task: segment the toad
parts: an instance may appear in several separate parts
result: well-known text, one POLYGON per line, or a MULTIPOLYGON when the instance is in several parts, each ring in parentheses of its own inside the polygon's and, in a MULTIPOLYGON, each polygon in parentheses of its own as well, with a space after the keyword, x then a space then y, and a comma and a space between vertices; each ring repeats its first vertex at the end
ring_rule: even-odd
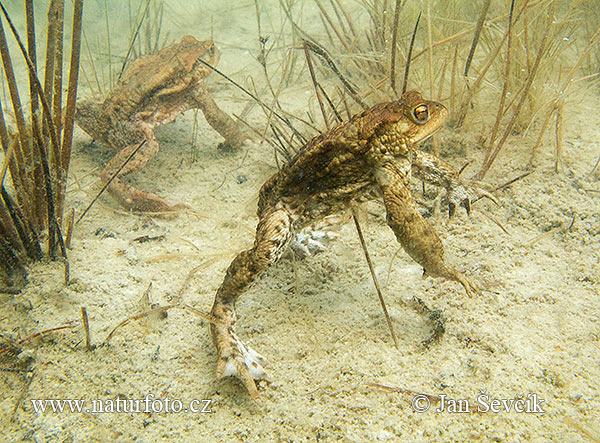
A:
POLYGON ((259 195, 257 228, 253 247, 237 255, 227 270, 224 280, 217 291, 212 309, 211 333, 218 355, 216 371, 217 377, 234 376, 242 380, 253 399, 259 400, 255 380, 267 379, 263 357, 245 344, 234 332, 235 304, 239 297, 267 268, 278 260, 291 242, 296 232, 319 218, 342 211, 354 201, 383 197, 387 216, 387 223, 406 252, 423 267, 427 275, 459 282, 470 296, 475 288, 468 278, 446 262, 442 242, 433 228, 419 213, 410 194, 411 175, 414 174, 429 183, 447 189, 451 217, 457 206, 462 205, 470 213, 470 202, 476 194, 491 197, 477 182, 464 181, 453 167, 439 158, 414 148, 441 126, 447 118, 448 111, 442 104, 424 99, 419 93, 412 91, 404 94, 399 100, 376 105, 308 141, 296 155, 262 186, 259 195))
POLYGON ((190 109, 201 109, 207 121, 225 140, 220 146, 224 148, 235 148, 240 146, 245 138, 232 118, 219 108, 207 90, 205 79, 213 71, 199 60, 204 61, 213 67, 218 63, 219 52, 212 41, 199 41, 191 36, 184 36, 180 42, 164 48, 152 55, 141 57, 132 63, 103 102, 84 101, 77 106, 76 123, 96 141, 118 151, 101 173, 103 183, 107 183, 142 141, 147 141, 110 183, 109 189, 126 208, 138 211, 171 211, 186 206, 170 202, 154 194, 140 190, 121 181, 121 177, 141 169, 158 153, 159 146, 154 134, 154 127, 173 121, 177 116, 190 109))

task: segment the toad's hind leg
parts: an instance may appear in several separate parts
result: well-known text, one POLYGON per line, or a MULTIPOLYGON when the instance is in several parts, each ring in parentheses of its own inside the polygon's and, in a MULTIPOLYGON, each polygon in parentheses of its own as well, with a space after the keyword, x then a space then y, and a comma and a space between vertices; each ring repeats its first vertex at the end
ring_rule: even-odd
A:
POLYGON ((218 353, 218 357, 216 373, 219 378, 232 375, 243 381, 253 399, 258 400, 258 392, 254 380, 268 379, 262 365, 265 361, 263 357, 244 344, 234 333, 233 328, 236 319, 235 310, 235 303, 237 299, 257 277, 261 275, 268 267, 279 259, 292 239, 293 233, 291 216, 283 206, 263 213, 258 224, 254 246, 250 249, 242 252, 233 260, 228 269, 224 280, 217 292, 212 310, 213 315, 216 321, 210 325, 212 337, 218 353))
POLYGON ((136 211, 144 211, 157 212, 172 211, 185 208, 185 205, 181 204, 173 203, 154 194, 140 190, 132 186, 122 182, 119 178, 126 175, 140 170, 158 153, 159 149, 158 143, 155 138, 153 132, 150 128, 142 128, 145 135, 146 142, 128 162, 123 166, 132 153, 138 148, 139 144, 131 145, 126 147, 121 150, 112 158, 104 169, 101 174, 102 181, 105 185, 119 171, 116 177, 113 178, 108 189, 123 205, 129 209, 136 211))
POLYGON ((433 277, 441 277, 456 281, 462 284, 468 295, 478 291, 471 281, 457 270, 446 264, 443 244, 434 229, 421 215, 416 208, 412 199, 409 188, 410 178, 410 162, 397 161, 392 164, 388 164, 379 168, 377 172, 377 178, 383 194, 387 215, 387 222, 405 251, 417 262, 422 266, 427 274, 433 277))

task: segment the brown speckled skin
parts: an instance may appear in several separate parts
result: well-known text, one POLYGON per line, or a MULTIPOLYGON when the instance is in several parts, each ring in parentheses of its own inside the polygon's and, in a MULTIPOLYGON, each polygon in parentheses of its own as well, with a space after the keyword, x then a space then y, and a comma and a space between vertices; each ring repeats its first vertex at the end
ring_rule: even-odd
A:
POLYGON ((259 363, 246 360, 240 347, 247 349, 233 333, 236 300, 255 279, 280 257, 296 232, 315 219, 343 210, 352 201, 379 195, 383 197, 387 213, 387 222, 408 254, 423 267, 429 276, 442 277, 460 282, 469 294, 474 288, 466 277, 445 263, 443 246, 437 234, 416 209, 409 191, 410 178, 413 172, 427 181, 447 189, 451 206, 462 203, 467 208, 472 189, 460 179, 456 170, 439 158, 415 149, 415 145, 433 133, 447 118, 447 109, 439 103, 423 100, 419 93, 412 91, 404 94, 400 100, 377 105, 309 141, 293 159, 263 185, 260 191, 258 209, 259 220, 254 246, 238 255, 229 266, 224 280, 217 292, 212 312, 217 321, 211 325, 211 332, 218 351, 217 376, 234 375, 241 379, 254 399, 259 399, 255 379, 265 378, 257 369, 259 363))
POLYGON ((126 71, 105 100, 101 103, 85 101, 77 106, 76 123, 98 142, 118 151, 102 172, 102 181, 107 182, 134 150, 142 140, 148 141, 112 182, 109 189, 127 208, 140 211, 167 211, 184 206, 171 203, 153 194, 142 191, 121 182, 118 177, 140 170, 160 149, 152 131, 157 125, 171 122, 182 113, 190 109, 201 109, 208 123, 225 138, 224 146, 232 148, 239 147, 245 138, 232 118, 220 109, 206 90, 205 79, 212 71, 197 60, 201 59, 214 66, 218 63, 219 52, 212 41, 199 41, 191 36, 185 36, 179 43, 163 48, 155 54, 136 59, 126 71))

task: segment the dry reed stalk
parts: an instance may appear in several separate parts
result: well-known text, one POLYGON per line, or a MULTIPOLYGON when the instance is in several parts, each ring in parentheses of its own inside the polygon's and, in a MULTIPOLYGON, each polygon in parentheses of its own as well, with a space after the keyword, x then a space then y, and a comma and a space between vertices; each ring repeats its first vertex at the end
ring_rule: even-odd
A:
POLYGON ((504 68, 504 78, 503 89, 500 98, 496 119, 492 129, 489 141, 488 149, 484 158, 484 163, 488 161, 488 157, 494 144, 504 112, 504 108, 509 86, 511 64, 513 33, 513 22, 514 0, 512 0, 510 6, 508 29, 508 40, 506 52, 506 59, 504 68))
MULTIPOLYGON (((430 89, 430 97, 434 100, 434 81, 433 58, 433 51, 432 44, 433 46, 431 19, 431 0, 427 0, 426 4, 427 10, 427 31, 428 44, 431 48, 428 54, 429 77, 430 89)), ((439 156, 439 143, 437 133, 432 136, 433 151, 435 156, 439 156)))
POLYGON ((43 255, 36 232, 31 223, 24 217, 17 204, 2 186, 0 189, 0 199, 2 211, 10 217, 10 223, 6 226, 17 232, 17 237, 11 237, 11 240, 18 243, 17 252, 23 252, 32 260, 39 260, 43 255))
MULTIPOLYGON (((0 23, 0 52, 17 126, 17 134, 9 147, 9 136, 0 107, 0 139, 8 161, 16 203, 2 185, 0 189, 0 221, 2 232, 9 235, 11 250, 6 251, 6 243, 2 246, 3 254, 13 256, 23 269, 27 260, 37 260, 43 256, 37 233, 43 229, 48 228, 48 254, 55 258, 58 247, 64 262, 65 284, 69 278, 69 264, 59 222, 62 211, 55 205, 66 191, 58 186, 57 179, 68 166, 70 152, 62 152, 59 135, 61 130, 62 49, 63 0, 53 0, 49 1, 44 84, 43 88, 37 74, 34 5, 33 0, 25 0, 27 47, 23 44, 17 31, 1 1, 0 8, 4 17, 0 23), (22 108, 7 42, 3 27, 3 20, 8 24, 28 69, 30 101, 30 122, 26 123, 22 108)), ((81 24, 81 0, 75 0, 74 23, 76 33, 78 16, 81 24)), ((0 277, 5 281, 15 267, 0 265, 0 277)), ((70 94, 76 94, 76 82, 69 85, 70 94)), ((71 71, 78 67, 78 60, 72 60, 71 71)), ((65 137, 72 129, 72 122, 69 131, 65 131, 65 137)), ((67 108, 67 122, 69 112, 67 108)))
POLYGON ((458 62, 458 47, 457 43, 454 47, 454 53, 452 61, 450 91, 450 107, 451 115, 454 115, 456 112, 456 82, 458 62))
MULTIPOLYGON (((28 200, 25 196, 31 195, 31 183, 26 176, 26 170, 21 166, 26 164, 23 151, 30 141, 26 134, 28 134, 14 72, 2 21, 0 19, 0 55, 2 59, 5 75, 13 109, 13 114, 17 127, 19 143, 14 147, 14 155, 16 164, 15 175, 11 169, 11 175, 14 181, 17 176, 18 178, 17 182, 19 187, 17 193, 17 199, 27 213, 29 213, 28 200)), ((8 145, 3 146, 6 153, 8 145)))
POLYGON ((107 181, 81 214, 75 223, 78 224, 87 213, 93 205, 102 194, 109 186, 121 171, 135 155, 146 143, 148 141, 143 140, 132 152, 119 167, 107 181))
POLYGON ((95 57, 93 53, 86 34, 84 30, 82 33, 83 41, 87 55, 87 60, 89 60, 93 77, 95 81, 95 91, 93 85, 89 78, 85 69, 82 69, 82 73, 86 81, 88 87, 93 94, 98 94, 104 96, 105 90, 105 84, 103 75, 102 71, 100 72, 102 76, 102 81, 98 76, 99 69, 96 69, 95 57))
MULTIPOLYGON (((56 19, 57 9, 57 1, 51 0, 48 9, 48 22, 46 48, 46 56, 44 72, 44 94, 47 102, 52 106, 53 97, 52 90, 52 86, 55 69, 55 57, 57 38, 57 24, 56 19)), ((59 152, 53 151, 50 160, 53 171, 58 171, 59 152)), ((48 127, 49 123, 45 117, 43 119, 43 133, 45 142, 48 142, 49 132, 48 127)), ((55 183, 57 180, 57 176, 53 177, 55 183)))
MULTIPOLYGON (((433 60, 433 44, 431 18, 431 0, 426 0, 427 20, 427 41, 430 48, 428 52, 429 81, 430 91, 430 97, 434 98, 434 83, 433 60)), ((437 157, 437 152, 435 154, 437 157)))
POLYGON ((348 28, 347 30, 347 25, 343 19, 341 13, 338 8, 336 4, 333 0, 329 0, 332 8, 336 16, 337 20, 338 24, 339 23, 342 30, 344 36, 350 36, 348 28))
POLYGON ((346 40, 342 31, 340 31, 327 12, 319 0, 314 0, 318 7, 321 13, 321 16, 324 17, 326 21, 337 37, 340 42, 348 52, 352 52, 349 44, 346 40))
MULTIPOLYGON (((466 28, 461 31, 450 36, 440 40, 434 43, 431 47, 427 47, 420 51, 414 55, 413 59, 416 59, 427 53, 429 51, 436 47, 450 43, 456 41, 472 32, 477 26, 472 26, 466 28)), ((488 26, 496 23, 508 17, 508 14, 503 14, 485 22, 484 26, 488 26)), ((522 7, 521 11, 547 2, 547 0, 540 0, 529 3, 529 2, 522 7)), ((519 20, 517 18, 515 21, 519 20)))
MULTIPOLYGON (((468 77, 468 74, 475 51, 478 44, 481 32, 491 1, 492 0, 484 0, 484 4, 483 6, 476 25, 472 43, 467 58, 465 65, 464 73, 463 74, 465 78, 468 77)), ((512 17, 512 9, 514 5, 514 2, 511 2, 511 8, 510 17, 512 17)))
POLYGON ((550 118, 553 112, 558 108, 559 100, 564 97, 568 88, 572 82, 575 74, 580 66, 587 57, 592 47, 595 45, 596 41, 600 35, 600 27, 599 27, 590 38, 587 43, 585 48, 581 52, 577 60, 566 75, 566 78, 557 92, 557 96, 548 109, 544 118, 544 122, 532 151, 528 164, 529 168, 533 165, 533 161, 538 148, 541 143, 550 118))
POLYGON ((242 86, 237 82, 235 81, 215 67, 201 59, 198 59, 197 61, 209 68, 235 86, 251 98, 262 107, 267 110, 271 110, 276 117, 285 124, 295 133, 300 137, 302 137, 300 133, 290 124, 289 119, 285 118, 279 113, 275 111, 263 101, 259 99, 257 95, 251 92, 246 88, 242 86))
MULTIPOLYGON (((436 99, 440 99, 442 96, 444 89, 445 82, 448 65, 449 60, 451 60, 451 56, 446 56, 443 61, 438 83, 439 85, 437 95, 435 95, 436 99)), ((446 53, 449 53, 448 49, 446 53)))
MULTIPOLYGON (((454 126, 459 127, 463 124, 471 102, 474 96, 479 90, 482 84, 488 71, 496 59, 509 35, 508 29, 495 47, 488 55, 478 76, 474 83, 468 89, 458 112, 458 116, 454 126)), ((529 3, 529 0, 525 0, 525 2, 521 7, 515 17, 513 23, 518 22, 521 16, 525 11, 528 8, 540 2, 529 3)), ((509 17, 509 14, 508 14, 502 17, 509 17)))
MULTIPOLYGON (((52 16, 52 21, 56 31, 56 41, 54 57, 53 87, 52 100, 52 112, 56 135, 60 138, 62 130, 62 82, 63 60, 64 15, 64 0, 56 0, 55 11, 52 16)), ((60 154, 57 150, 56 166, 60 165, 60 154)), ((58 169, 55 171, 58 173, 58 169)))
POLYGON ((554 111, 556 110, 555 103, 553 103, 549 108, 545 115, 543 122, 542 122, 538 136, 532 150, 528 163, 527 167, 532 167, 534 158, 537 151, 542 142, 543 138, 551 117, 554 111))
MULTIPOLYGON (((33 70, 28 71, 31 116, 36 115, 39 106, 39 102, 34 82, 33 76, 37 76, 37 63, 35 33, 35 26, 33 0, 26 0, 25 3, 27 42, 27 52, 32 64, 33 70)), ((43 176, 41 162, 38 149, 33 149, 30 155, 32 162, 30 167, 33 172, 34 188, 38 189, 42 189, 43 185, 42 180, 43 176)), ((35 215, 39 224, 42 225, 42 221, 44 216, 43 211, 44 206, 42 193, 35 193, 32 197, 34 198, 33 207, 36 208, 35 215)))
POLYGON ((20 242, 18 241, 19 237, 19 233, 12 220, 11 215, 3 201, 0 207, 0 233, 2 234, 0 237, 10 244, 11 248, 16 251, 20 251, 22 246, 20 242))
POLYGON ((564 100, 560 100, 557 108, 556 117, 555 135, 556 139, 555 164, 555 172, 558 173, 561 159, 562 155, 563 135, 564 134, 562 122, 564 102, 564 100))
MULTIPOLYGON (((56 219, 54 200, 54 196, 52 192, 52 182, 50 176, 49 166, 42 138, 38 120, 36 114, 31 114, 31 127, 33 135, 33 144, 32 149, 37 151, 41 160, 43 180, 43 188, 37 187, 38 183, 37 179, 32 180, 32 184, 35 191, 30 194, 30 198, 34 201, 33 205, 29 202, 29 207, 33 209, 30 216, 32 220, 41 223, 40 218, 42 215, 42 208, 35 205, 37 195, 45 191, 45 196, 47 208, 47 219, 49 254, 54 258, 56 250, 56 236, 58 238, 62 253, 65 260, 65 278, 68 280, 66 249, 60 233, 60 228, 56 219)), ((43 112, 50 123, 50 141, 56 151, 58 144, 51 116, 49 107, 46 100, 39 80, 35 71, 35 67, 26 50, 20 38, 18 33, 2 3, 0 3, 0 7, 5 18, 18 45, 23 57, 26 62, 30 76, 30 87, 32 84, 42 104, 42 108, 43 112)), ((27 134, 30 134, 27 129, 27 134)), ((16 82, 14 86, 16 89, 16 82)))
POLYGON ((128 50, 124 59, 118 76, 116 81, 120 80, 125 70, 127 64, 134 48, 135 43, 139 34, 141 28, 147 15, 148 10, 151 0, 147 0, 142 14, 140 20, 137 25, 131 37, 129 45, 128 50))
POLYGON ((413 31, 406 61, 402 90, 402 95, 406 92, 408 80, 408 77, 412 60, 413 60, 412 55, 413 50, 417 32, 421 16, 420 12, 416 21, 415 26, 413 31))
POLYGON ((318 55, 322 57, 330 68, 334 73, 340 80, 348 92, 352 99, 364 109, 366 109, 369 107, 360 98, 355 87, 351 85, 351 84, 341 72, 331 58, 325 49, 313 42, 306 40, 303 41, 311 51, 318 55))
POLYGON ((358 220, 358 216, 356 208, 354 204, 351 204, 351 210, 361 245, 375 286, 382 309, 396 349, 400 349, 398 343, 394 330, 393 325, 386 306, 375 272, 370 256, 368 252, 362 231, 358 220))
POLYGON ((316 95, 324 121, 325 125, 328 131, 330 128, 329 121, 322 101, 318 82, 317 82, 309 50, 305 40, 303 47, 306 59, 310 74, 315 90, 316 95))
POLYGON ((5 152, 4 157, 2 168, 0 174, 0 185, 3 185, 7 170, 11 161, 15 146, 18 142, 18 139, 14 136, 11 143, 8 142, 8 148, 5 152))
POLYGON ((0 347, 0 355, 12 351, 10 350, 18 349, 18 345, 19 346, 34 339, 39 337, 43 337, 51 333, 63 330, 72 329, 76 327, 76 325, 70 324, 65 325, 37 332, 30 335, 26 337, 13 342, 9 341, 5 346, 0 347))
POLYGON ((60 174, 57 193, 57 213, 60 219, 62 217, 68 172, 73 138, 74 120, 77 92, 80 58, 83 5, 83 0, 74 0, 72 32, 72 39, 67 98, 65 114, 63 137, 60 155, 60 161, 59 172, 60 174))
POLYGON ((27 44, 27 52, 34 68, 33 72, 29 71, 30 85, 30 99, 31 113, 35 114, 38 108, 39 104, 32 76, 36 75, 37 69, 36 42, 35 44, 35 24, 34 15, 33 0, 25 0, 26 18, 27 44))
POLYGON ((326 92, 320 84, 318 84, 318 86, 325 99, 333 112, 336 119, 338 123, 342 123, 343 119, 334 105, 332 101, 326 92))
POLYGON ((65 244, 65 246, 69 249, 71 249, 71 242, 74 223, 74 208, 71 208, 67 217, 66 222, 65 244))
POLYGON ((390 75, 391 88, 396 93, 395 80, 396 50, 396 46, 398 26, 399 18, 401 7, 400 0, 396 0, 394 15, 391 48, 390 75))
POLYGON ((527 98, 529 90, 535 78, 541 60, 546 52, 549 33, 554 17, 554 12, 556 4, 556 0, 552 0, 545 25, 544 32, 538 53, 528 77, 520 99, 514 110, 511 118, 505 129, 502 137, 494 149, 490 146, 486 155, 486 160, 481 169, 476 176, 480 180, 482 180, 501 150, 513 129, 522 106, 527 98))
MULTIPOLYGON (((334 0, 337 5, 342 12, 347 22, 351 33, 355 38, 358 34, 351 18, 351 16, 348 12, 343 6, 341 2, 341 0, 334 0)), ((333 6, 333 2, 332 0, 332 4, 333 6)))
POLYGON ((86 308, 85 307, 81 307, 82 325, 83 323, 85 338, 85 344, 86 350, 90 351, 91 350, 93 349, 91 345, 90 336, 89 321, 86 308))
POLYGON ((108 59, 108 69, 109 83, 109 87, 113 86, 112 58, 111 49, 110 29, 108 11, 107 0, 104 0, 105 31, 106 35, 106 44, 108 59))

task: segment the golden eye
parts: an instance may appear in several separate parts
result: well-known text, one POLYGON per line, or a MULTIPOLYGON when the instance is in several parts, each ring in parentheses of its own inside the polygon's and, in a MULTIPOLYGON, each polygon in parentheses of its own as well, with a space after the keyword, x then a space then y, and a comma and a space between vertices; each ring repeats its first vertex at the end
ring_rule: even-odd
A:
POLYGON ((417 123, 424 123, 428 121, 429 117, 428 108, 426 105, 422 104, 415 107, 413 111, 413 115, 417 123))

